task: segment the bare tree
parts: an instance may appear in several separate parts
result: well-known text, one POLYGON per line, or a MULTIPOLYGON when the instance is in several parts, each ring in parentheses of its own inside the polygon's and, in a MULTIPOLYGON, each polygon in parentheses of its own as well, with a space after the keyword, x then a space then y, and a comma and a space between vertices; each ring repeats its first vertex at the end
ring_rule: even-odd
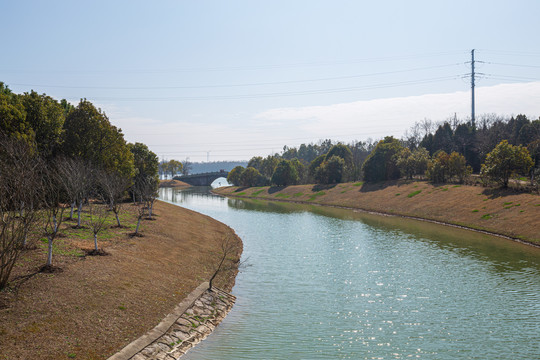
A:
POLYGON ((241 264, 240 259, 241 248, 237 240, 232 233, 227 233, 216 240, 217 244, 217 249, 215 253, 215 261, 212 265, 211 263, 212 271, 209 281, 209 290, 212 290, 213 282, 218 274, 233 271, 238 271, 241 266, 245 266, 245 262, 241 264))
POLYGON ((146 208, 148 212, 149 219, 152 219, 152 212, 154 203, 158 196, 158 183, 157 179, 151 176, 148 176, 139 178, 133 188, 134 192, 138 198, 140 203, 143 203, 146 208))
POLYGON ((419 123, 420 125, 420 127, 423 131, 423 136, 425 136, 429 134, 434 132, 436 130, 437 126, 432 120, 425 118, 419 123))
POLYGON ((140 225, 143 218, 146 213, 144 202, 143 204, 142 202, 137 204, 137 215, 138 215, 136 228, 134 233, 132 234, 136 236, 141 236, 139 233, 140 225))
POLYGON ((189 174, 192 168, 192 164, 190 161, 189 157, 187 157, 182 163, 182 167, 181 171, 183 175, 184 176, 190 175, 189 174))
POLYGON ((74 206, 77 205, 78 210, 77 227, 81 227, 83 202, 91 191, 94 185, 94 167, 87 161, 80 159, 62 158, 57 163, 57 167, 60 178, 59 178, 69 197, 71 206, 70 215, 70 220, 73 219, 74 206))
POLYGON ((410 129, 406 130, 403 139, 407 144, 407 147, 412 150, 416 149, 419 145, 422 140, 423 137, 421 133, 422 131, 422 127, 421 123, 417 122, 415 122, 415 123, 410 129))
POLYGON ((105 224, 107 220, 107 210, 104 206, 100 206, 94 202, 89 204, 87 220, 85 221, 91 230, 94 238, 94 251, 90 254, 100 254, 98 247, 98 234, 105 228, 105 224))
POLYGON ((40 163, 38 158, 34 155, 33 150, 27 143, 8 138, 0 133, 0 256, 0 290, 8 284, 9 277, 21 251, 27 246, 27 235, 34 222, 37 206, 37 196, 40 192, 38 187, 39 183, 37 173, 37 169, 40 163))
POLYGON ((52 166, 42 171, 43 204, 43 229, 48 241, 48 252, 46 265, 42 268, 49 271, 52 267, 53 244, 59 232, 60 227, 63 220, 63 214, 65 210, 62 202, 65 189, 58 170, 58 166, 52 166))
POLYGON ((99 182, 103 198, 108 204, 111 210, 114 212, 118 227, 122 227, 119 217, 119 214, 122 209, 123 200, 126 191, 130 185, 131 182, 129 178, 124 177, 117 173, 105 171, 101 171, 99 177, 99 182))

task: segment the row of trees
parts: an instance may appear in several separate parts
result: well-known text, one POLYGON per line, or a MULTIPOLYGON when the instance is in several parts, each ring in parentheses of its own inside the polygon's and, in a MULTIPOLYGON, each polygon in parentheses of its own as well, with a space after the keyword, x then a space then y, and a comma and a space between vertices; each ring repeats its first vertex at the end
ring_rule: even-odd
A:
POLYGON ((151 216, 152 205, 157 195, 158 179, 158 157, 142 143, 130 144, 126 142, 120 129, 112 125, 106 115, 87 100, 81 100, 76 107, 63 100, 59 102, 45 94, 41 95, 33 92, 16 95, 0 82, 0 194, 0 289, 5 286, 20 253, 26 248, 30 233, 43 234, 47 237, 48 249, 46 266, 52 266, 52 249, 67 210, 71 220, 77 208, 77 227, 83 226, 82 213, 86 210, 85 224, 93 233, 95 250, 97 250, 97 236, 104 226, 106 217, 113 212, 118 226, 122 226, 119 215, 128 192, 139 205, 138 229, 145 210, 151 216), (105 211, 103 206, 95 206, 96 201, 105 203, 109 211, 105 211))
POLYGON ((516 117, 504 118, 493 114, 481 115, 475 125, 468 121, 461 121, 455 117, 439 124, 426 120, 417 123, 407 131, 403 140, 405 146, 409 147, 411 150, 420 147, 426 148, 432 155, 440 150, 450 153, 455 151, 465 156, 468 165, 472 167, 474 172, 479 172, 482 164, 486 159, 488 153, 492 151, 501 141, 506 140, 510 145, 527 147, 536 167, 539 165, 540 155, 540 119, 531 121, 524 115, 517 115, 516 117))
POLYGON ((469 123, 462 123, 455 119, 451 122, 445 122, 437 126, 428 121, 418 123, 400 140, 393 137, 387 137, 377 142, 353 142, 349 144, 334 144, 329 140, 322 141, 317 144, 302 145, 298 148, 284 147, 282 154, 271 155, 265 158, 253 157, 245 168, 239 165, 231 171, 228 178, 229 183, 241 186, 285 185, 310 183, 331 184, 347 181, 362 180, 369 182, 406 178, 421 177, 437 183, 450 181, 463 182, 467 176, 474 172, 479 173, 484 181, 495 181, 504 187, 508 186, 509 179, 513 174, 529 175, 534 182, 540 173, 540 120, 530 121, 522 115, 506 120, 495 117, 483 117, 478 130, 469 123), (425 134, 419 135, 422 128, 425 134))

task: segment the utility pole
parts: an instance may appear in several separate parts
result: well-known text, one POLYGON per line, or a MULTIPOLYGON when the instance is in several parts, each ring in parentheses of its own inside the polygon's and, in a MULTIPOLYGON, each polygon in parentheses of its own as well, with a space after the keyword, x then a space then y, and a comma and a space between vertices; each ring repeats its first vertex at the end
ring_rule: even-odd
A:
POLYGON ((471 52, 471 115, 472 127, 475 128, 475 68, 474 49, 472 49, 471 52))
POLYGON ((208 164, 209 160, 210 151, 207 151, 207 162, 208 164))

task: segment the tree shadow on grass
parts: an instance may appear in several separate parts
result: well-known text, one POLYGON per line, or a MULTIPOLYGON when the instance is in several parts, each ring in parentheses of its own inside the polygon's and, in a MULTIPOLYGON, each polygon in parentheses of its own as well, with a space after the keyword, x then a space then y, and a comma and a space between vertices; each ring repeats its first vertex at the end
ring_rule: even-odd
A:
POLYGON ((287 188, 287 186, 270 186, 272 187, 268 188, 268 192, 269 194, 273 194, 277 192, 281 191, 287 188))
POLYGON ((392 186, 398 186, 405 185, 409 184, 415 180, 400 181, 398 180, 391 180, 389 181, 385 181, 370 183, 365 183, 361 186, 360 187, 359 192, 363 192, 364 193, 378 191, 386 188, 392 186))
POLYGON ((313 192, 317 192, 325 190, 329 190, 337 186, 337 184, 317 184, 313 186, 312 190, 313 192))
POLYGON ((520 193, 514 190, 507 188, 506 189, 502 188, 485 188, 482 192, 482 194, 486 196, 490 199, 493 199, 500 198, 512 195, 516 195, 520 193))
POLYGON ((86 256, 108 256, 111 254, 102 249, 98 249, 97 251, 94 249, 83 249, 84 252, 86 256))

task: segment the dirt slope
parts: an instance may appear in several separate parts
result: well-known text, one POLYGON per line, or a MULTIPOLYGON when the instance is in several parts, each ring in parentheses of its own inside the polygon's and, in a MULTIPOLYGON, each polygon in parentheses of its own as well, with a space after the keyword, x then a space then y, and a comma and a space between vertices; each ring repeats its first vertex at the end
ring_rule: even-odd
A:
MULTIPOLYGON (((34 272, 44 262, 45 256, 41 247, 25 253, 15 274, 21 276, 35 273, 25 281, 18 281, 18 286, 0 296, 0 340, 0 359, 105 359, 156 325, 188 294, 203 281, 208 280, 210 272, 206 264, 216 260, 216 241, 222 234, 232 232, 230 228, 206 216, 169 204, 157 202, 155 206, 156 221, 145 220, 142 225, 143 237, 128 237, 129 229, 121 229, 117 236, 100 244, 110 256, 74 256, 81 244, 91 248, 91 240, 75 240, 65 237, 59 240, 63 250, 54 255, 55 264, 63 271, 50 274, 34 272)), ((235 273, 218 279, 216 285, 230 289, 234 283, 235 273)), ((241 245, 240 239, 235 236, 236 241, 241 245)))

